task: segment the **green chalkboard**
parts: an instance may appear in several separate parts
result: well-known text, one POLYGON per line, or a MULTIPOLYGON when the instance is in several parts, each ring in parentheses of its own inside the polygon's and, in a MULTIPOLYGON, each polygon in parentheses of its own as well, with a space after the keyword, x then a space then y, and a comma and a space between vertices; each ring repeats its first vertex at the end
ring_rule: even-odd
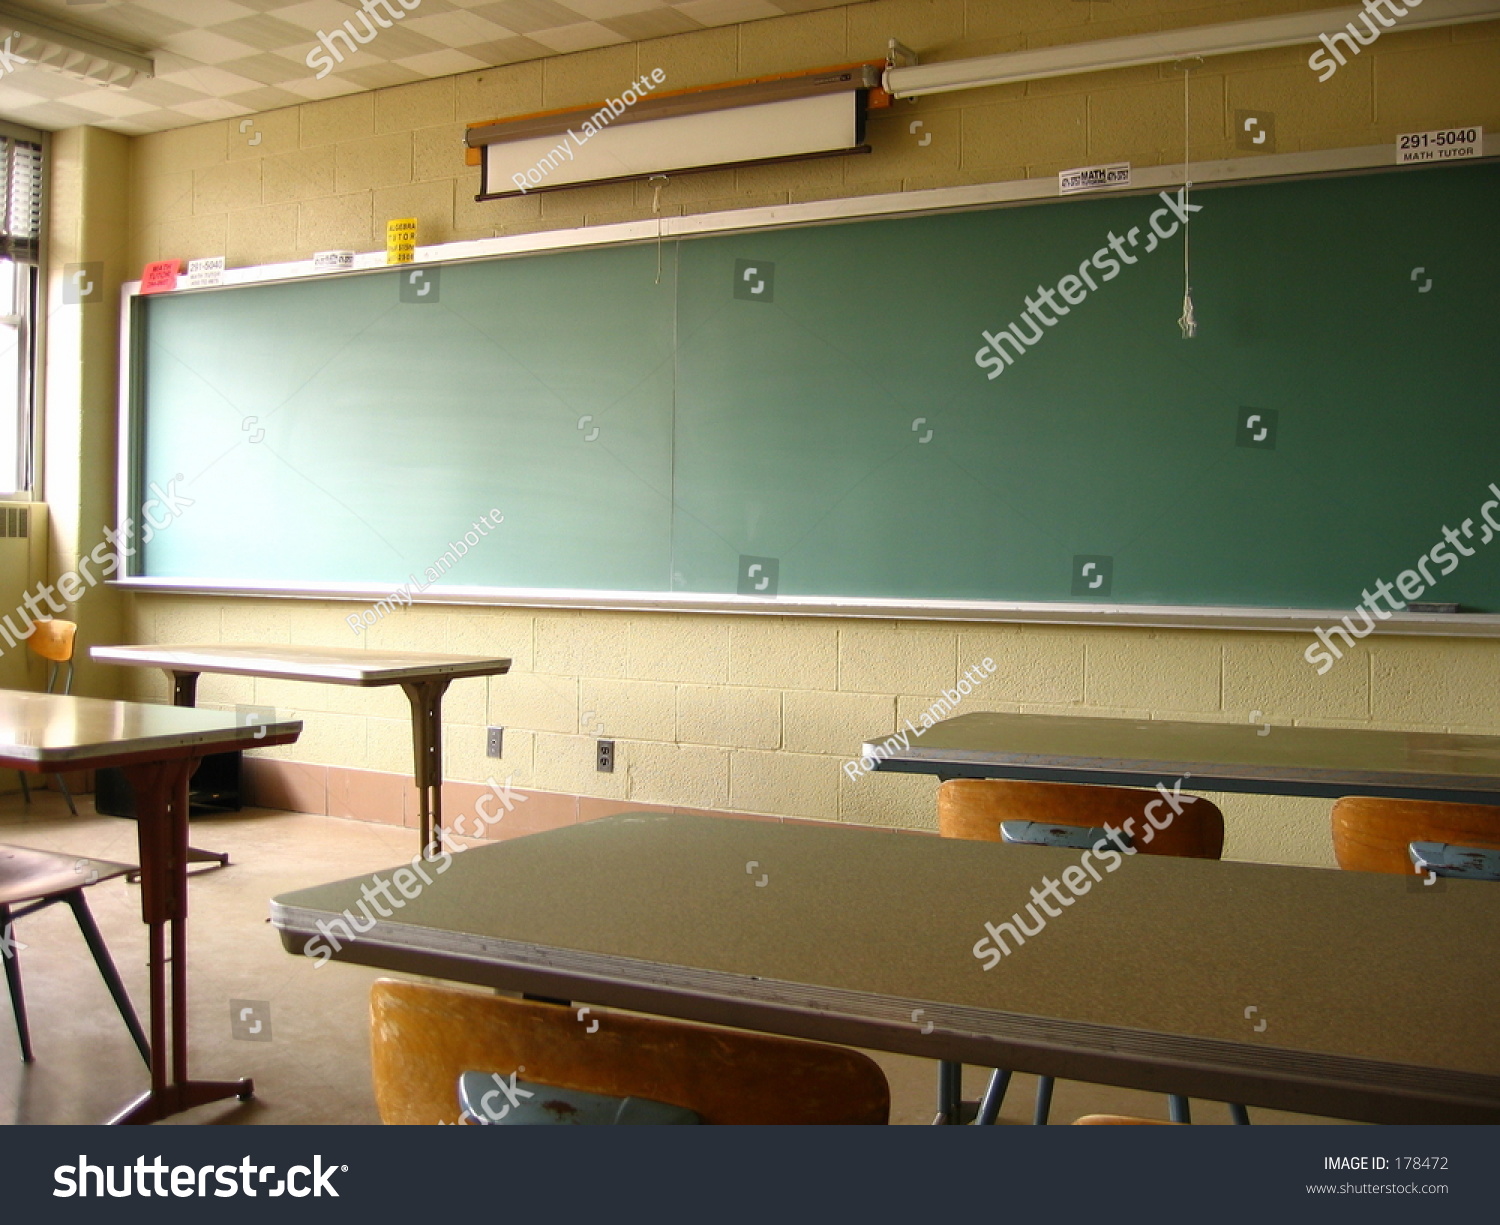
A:
POLYGON ((1500 611, 1500 543, 1481 543, 1488 482, 1500 480, 1500 251, 1491 234, 1500 207, 1500 164, 1480 163, 1195 190, 1190 272, 1199 334, 1181 338, 1183 257, 1174 214, 1156 194, 1123 195, 560 252, 228 288, 142 300, 136 333, 140 489, 174 479, 194 502, 141 552, 146 576, 251 583, 405 583, 447 555, 442 584, 577 591, 1317 607, 1352 606, 1377 579, 1392 580, 1469 519, 1468 548, 1422 598, 1500 611), (459 556, 450 546, 492 509, 505 521, 459 556), (1029 344, 999 341, 1010 364, 988 355, 986 338, 1013 324, 1029 344))

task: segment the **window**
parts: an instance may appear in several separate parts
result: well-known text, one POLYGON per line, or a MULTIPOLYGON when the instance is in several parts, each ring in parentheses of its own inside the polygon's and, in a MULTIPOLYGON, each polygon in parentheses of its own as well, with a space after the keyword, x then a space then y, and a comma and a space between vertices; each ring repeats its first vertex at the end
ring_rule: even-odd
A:
POLYGON ((0 186, 4 190, 3 210, 0 214, 0 498, 31 487, 31 441, 33 413, 34 329, 41 223, 41 148, 39 139, 29 140, 0 132, 0 186))

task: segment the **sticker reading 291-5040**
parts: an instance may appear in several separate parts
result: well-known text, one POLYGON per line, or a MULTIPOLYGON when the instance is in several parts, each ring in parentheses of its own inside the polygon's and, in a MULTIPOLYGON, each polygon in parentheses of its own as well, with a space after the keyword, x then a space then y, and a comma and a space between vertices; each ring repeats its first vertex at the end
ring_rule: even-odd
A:
POLYGON ((1398 164, 1482 157, 1483 153, 1483 130, 1480 126, 1400 135, 1397 139, 1398 164))

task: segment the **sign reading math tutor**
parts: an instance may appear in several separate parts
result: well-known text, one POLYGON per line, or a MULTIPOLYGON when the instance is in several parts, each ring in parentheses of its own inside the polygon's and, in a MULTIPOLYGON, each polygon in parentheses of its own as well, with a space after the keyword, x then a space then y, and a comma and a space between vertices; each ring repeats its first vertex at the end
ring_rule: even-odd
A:
POLYGON ((182 261, 175 259, 152 262, 146 265, 143 271, 140 284, 140 291, 142 295, 170 292, 176 289, 182 261))
POLYGON ((1473 126, 1464 128, 1453 128, 1417 133, 1402 134, 1397 137, 1397 163, 1402 165, 1425 162, 1475 158, 1484 157, 1484 136, 1482 127, 1473 126))
POLYGON ((1112 164, 1078 168, 1061 171, 1058 176, 1060 195, 1068 195, 1080 192, 1129 187, 1131 182, 1131 168, 1129 163, 1112 164))
POLYGON ((217 286, 223 283, 226 259, 222 256, 191 260, 188 265, 188 288, 203 288, 217 286))

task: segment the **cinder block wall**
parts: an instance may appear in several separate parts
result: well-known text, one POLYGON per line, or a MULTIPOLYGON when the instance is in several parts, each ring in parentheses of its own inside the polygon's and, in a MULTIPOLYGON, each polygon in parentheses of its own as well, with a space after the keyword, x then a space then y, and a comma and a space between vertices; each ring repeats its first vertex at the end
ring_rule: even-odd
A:
MULTIPOLYGON (((963 708, 1243 721, 1256 709, 1270 722, 1500 732, 1500 644, 1373 637, 1321 679, 1301 658, 1305 636, 1209 631, 1034 628, 821 619, 418 608, 385 619, 363 640, 373 647, 502 652, 517 660, 510 677, 455 684, 447 708, 447 777, 478 782, 493 773, 543 794, 585 798, 568 810, 581 818, 630 802, 925 829, 934 826, 932 781, 876 776, 854 783, 841 768, 863 737, 895 728, 985 655, 999 671, 963 708), (594 772, 592 740, 599 725, 619 743, 615 774, 594 772), (504 762, 482 757, 486 722, 508 727, 504 762)), ((567 55, 318 102, 271 113, 134 139, 128 193, 136 269, 149 259, 226 254, 231 266, 299 259, 326 247, 380 248, 386 218, 416 215, 422 244, 650 217, 651 193, 643 184, 606 185, 481 204, 460 143, 464 123, 595 101, 659 67, 670 89, 881 56, 893 36, 934 61, 1326 7, 1326 0, 1205 4, 1184 0, 878 0, 861 4, 567 55)), ((661 196, 664 210, 684 213, 1043 176, 1071 166, 1127 159, 1138 167, 1181 159, 1182 77, 1165 65, 1034 82, 900 103, 869 122, 871 155, 675 177, 661 196)), ((1322 84, 1299 48, 1207 60, 1191 78, 1193 159, 1239 157, 1231 128, 1236 108, 1274 112, 1279 152, 1390 143, 1398 133, 1458 123, 1500 127, 1500 21, 1427 32, 1392 29, 1322 84)), ((201 701, 275 703, 310 716, 302 741, 267 756, 356 770, 410 771, 409 723, 399 694, 205 677, 201 701)), ((135 640, 354 642, 339 603, 135 597, 125 634, 135 640)), ((1271 862, 1331 864, 1326 802, 1217 795, 1230 821, 1228 855, 1271 862)), ((156 677, 138 676, 137 692, 166 696, 156 677)))
MULTIPOLYGON (((95 127, 60 132, 51 140, 48 197, 48 239, 43 277, 51 306, 40 330, 45 349, 37 356, 45 407, 36 434, 39 481, 49 508, 47 578, 54 583, 65 573, 78 571, 79 559, 106 542, 101 525, 114 525, 114 476, 116 460, 118 313, 113 307, 129 263, 130 236, 126 211, 120 208, 120 186, 129 171, 129 139, 95 127), (63 302, 64 268, 79 265, 102 268, 102 300, 70 305, 63 302)), ((114 641, 122 632, 123 600, 103 584, 90 586, 68 615, 78 622, 81 642, 114 641)), ((114 670, 96 666, 82 653, 77 660, 77 685, 85 692, 116 697, 120 681, 114 670)), ((28 652, 16 652, 30 659, 31 686, 40 688, 45 668, 28 652)), ((98 565, 83 573, 99 575, 98 565)))

